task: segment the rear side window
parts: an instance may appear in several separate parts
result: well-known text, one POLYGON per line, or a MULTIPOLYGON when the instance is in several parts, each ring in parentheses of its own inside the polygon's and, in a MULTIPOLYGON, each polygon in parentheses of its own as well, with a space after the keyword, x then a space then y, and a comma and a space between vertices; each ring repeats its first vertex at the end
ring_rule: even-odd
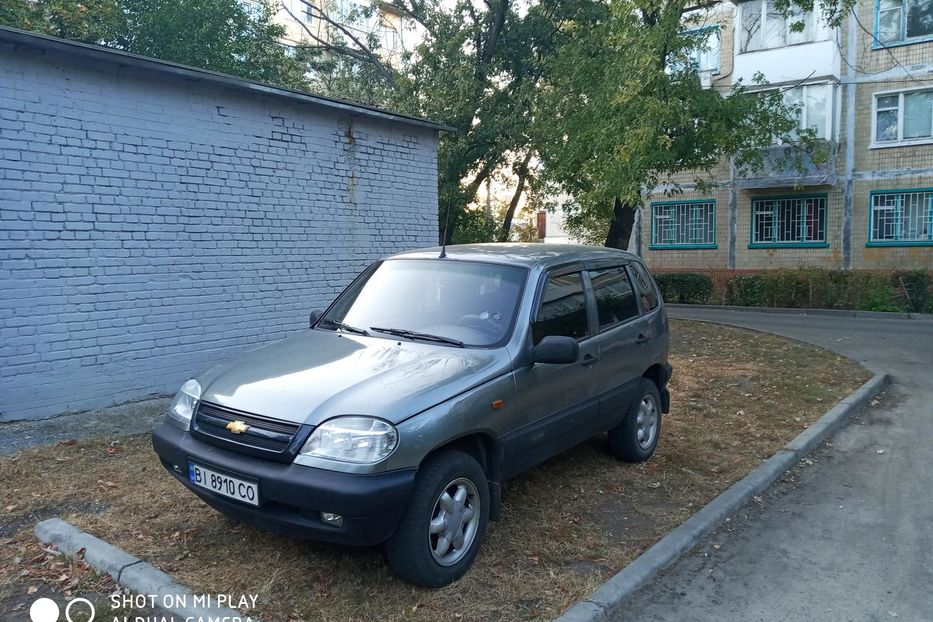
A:
POLYGON ((580 272, 548 277, 538 312, 532 326, 533 341, 536 345, 543 337, 552 335, 573 337, 579 340, 587 335, 587 317, 586 302, 580 272))
POLYGON ((653 310, 658 306, 658 296, 652 280, 645 267, 639 263, 631 263, 641 298, 642 306, 646 312, 653 310))
POLYGON ((623 266, 590 271, 588 274, 591 280, 596 304, 599 325, 600 329, 625 321, 638 315, 638 311, 634 292, 628 274, 623 266))

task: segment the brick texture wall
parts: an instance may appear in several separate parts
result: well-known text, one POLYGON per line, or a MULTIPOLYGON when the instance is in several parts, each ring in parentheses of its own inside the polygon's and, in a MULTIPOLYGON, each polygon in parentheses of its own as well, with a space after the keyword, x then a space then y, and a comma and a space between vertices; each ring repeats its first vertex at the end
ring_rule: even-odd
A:
POLYGON ((321 107, 263 95, 251 95, 178 79, 136 75, 115 66, 95 66, 0 46, 0 420, 41 418, 172 392, 192 373, 235 352, 303 330, 309 310, 326 305, 367 264, 385 254, 437 243, 436 132, 402 123, 341 116, 321 107))

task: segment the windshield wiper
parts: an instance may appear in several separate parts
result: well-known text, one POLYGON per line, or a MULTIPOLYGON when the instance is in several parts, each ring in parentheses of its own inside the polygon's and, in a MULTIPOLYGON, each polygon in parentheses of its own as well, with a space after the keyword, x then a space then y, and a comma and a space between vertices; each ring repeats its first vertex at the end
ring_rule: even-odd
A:
POLYGON ((386 328, 371 326, 369 330, 413 339, 418 339, 453 345, 459 347, 465 347, 463 342, 452 338, 404 329, 394 328, 386 328))
POLYGON ((327 318, 319 320, 319 324, 325 324, 345 331, 350 333, 367 336, 370 334, 366 330, 327 318))

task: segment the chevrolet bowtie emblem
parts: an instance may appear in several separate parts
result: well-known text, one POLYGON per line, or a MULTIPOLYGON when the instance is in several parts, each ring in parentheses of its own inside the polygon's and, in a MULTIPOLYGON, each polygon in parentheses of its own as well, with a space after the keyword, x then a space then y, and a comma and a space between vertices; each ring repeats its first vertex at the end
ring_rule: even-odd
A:
POLYGON ((238 420, 234 420, 229 422, 226 426, 227 430, 234 434, 241 434, 247 432, 250 428, 250 426, 244 422, 238 420))

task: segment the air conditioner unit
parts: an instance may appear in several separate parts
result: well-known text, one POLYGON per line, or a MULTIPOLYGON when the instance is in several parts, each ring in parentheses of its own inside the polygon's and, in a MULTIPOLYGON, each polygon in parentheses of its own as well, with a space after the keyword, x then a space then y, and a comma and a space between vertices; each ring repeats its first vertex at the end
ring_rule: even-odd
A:
POLYGON ((700 71, 699 74, 700 84, 702 89, 708 89, 712 87, 712 71, 700 71))

